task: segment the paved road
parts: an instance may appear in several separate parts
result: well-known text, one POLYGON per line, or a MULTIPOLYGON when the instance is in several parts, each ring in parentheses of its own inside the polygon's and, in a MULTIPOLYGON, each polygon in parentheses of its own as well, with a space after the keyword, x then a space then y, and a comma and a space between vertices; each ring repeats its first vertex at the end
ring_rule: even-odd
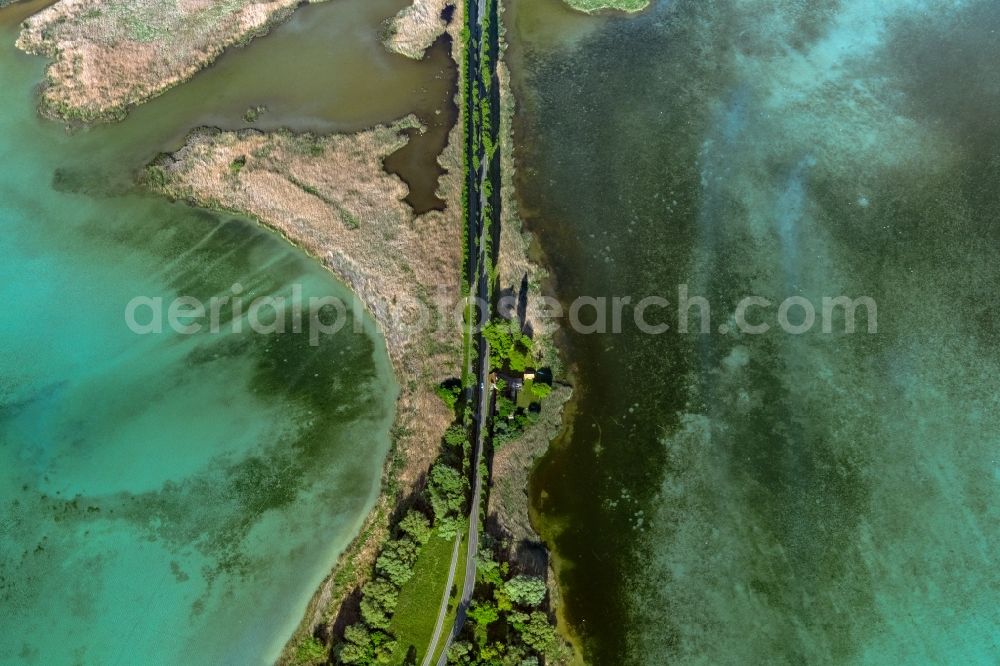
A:
MULTIPOLYGON (((488 378, 490 368, 489 347, 482 335, 477 335, 480 365, 477 370, 479 395, 476 412, 474 440, 473 497, 469 514, 469 533, 465 579, 454 624, 442 650, 436 666, 446 666, 448 649, 460 633, 464 625, 475 587, 479 537, 479 516, 481 503, 482 481, 479 469, 481 464, 486 433, 486 421, 490 415, 491 387, 488 378)), ((491 176, 487 156, 482 153, 469 161, 478 165, 475 187, 475 207, 473 216, 478 218, 476 254, 478 267, 477 274, 477 293, 481 303, 490 304, 488 262, 483 249, 491 245, 485 242, 486 234, 493 233, 485 214, 487 203, 484 193, 486 180, 491 176)), ((478 75, 483 48, 490 48, 484 43, 483 24, 486 11, 486 0, 479 0, 478 10, 473 29, 473 38, 476 45, 470 75, 475 77, 473 85, 480 86, 480 95, 486 94, 478 75)))
MULTIPOLYGON (((477 439, 475 459, 473 497, 469 513, 469 535, 466 553, 467 557, 464 583, 454 624, 446 640, 437 663, 438 666, 446 666, 448 649, 465 624, 467 613, 475 587, 479 537, 479 514, 481 502, 481 476, 478 472, 482 457, 484 432, 482 421, 477 421, 477 439)), ((487 386, 485 390, 480 391, 481 396, 478 411, 480 415, 488 414, 491 387, 487 386)), ((486 347, 486 352, 482 357, 481 376, 486 377, 489 371, 488 348, 484 342, 482 347, 486 347)))
MULTIPOLYGON (((473 448, 473 493, 469 513, 469 529, 466 553, 467 557, 463 587, 455 620, 441 651, 438 666, 446 666, 448 649, 463 627, 475 587, 479 537, 479 517, 482 491, 479 470, 482 460, 486 420, 489 414, 491 398, 491 387, 488 378, 490 368, 489 347, 481 334, 476 334, 479 362, 476 372, 476 390, 478 397, 474 418, 473 448)), ((473 278, 476 285, 475 293, 480 303, 489 304, 489 277, 484 249, 491 244, 485 243, 486 234, 491 232, 486 223, 485 212, 487 202, 483 195, 489 167, 481 148, 479 155, 469 155, 468 164, 478 164, 475 173, 469 173, 472 200, 477 203, 469 209, 469 256, 476 258, 473 278)), ((470 84, 480 86, 480 93, 484 92, 478 77, 483 45, 483 22, 486 12, 486 0, 478 0, 478 7, 466 18, 472 34, 471 42, 474 46, 468 74, 473 79, 470 84)), ((444 592, 434 633, 421 666, 429 666, 437 649, 444 620, 447 614, 448 604, 459 552, 456 541, 447 585, 444 592)), ((466 115, 475 110, 466 107, 466 115)), ((470 328, 475 322, 469 321, 470 328)))

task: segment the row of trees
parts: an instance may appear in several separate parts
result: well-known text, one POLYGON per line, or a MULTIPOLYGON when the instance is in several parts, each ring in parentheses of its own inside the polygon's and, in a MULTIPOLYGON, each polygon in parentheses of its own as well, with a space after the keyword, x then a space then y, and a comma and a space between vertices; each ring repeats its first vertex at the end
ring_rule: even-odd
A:
POLYGON ((343 642, 336 651, 338 660, 344 664, 366 665, 387 663, 396 648, 396 642, 389 632, 390 622, 398 601, 401 587, 413 577, 413 569, 421 548, 433 536, 430 522, 424 514, 416 510, 410 510, 397 525, 399 536, 389 541, 377 558, 375 568, 376 576, 363 586, 360 604, 361 621, 346 628, 343 642))
POLYGON ((375 562, 373 578, 361 588, 360 621, 346 628, 343 642, 338 645, 334 653, 338 663, 363 666, 389 663, 398 645, 390 630, 392 617, 396 610, 401 589, 413 577, 415 564, 424 545, 432 538, 453 539, 463 526, 464 514, 469 487, 468 479, 455 465, 462 465, 468 436, 466 428, 458 422, 447 430, 444 437, 445 451, 429 471, 427 484, 420 499, 432 511, 433 523, 424 512, 414 509, 406 513, 394 529, 395 536, 384 545, 375 562))

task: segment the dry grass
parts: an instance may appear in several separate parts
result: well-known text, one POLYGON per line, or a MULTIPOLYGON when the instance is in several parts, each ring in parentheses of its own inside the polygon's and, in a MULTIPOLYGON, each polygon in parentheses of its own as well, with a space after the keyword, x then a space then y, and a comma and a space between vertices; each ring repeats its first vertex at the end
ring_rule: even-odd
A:
POLYGON ((91 121, 120 119, 129 107, 143 102, 188 79, 218 57, 226 47, 252 38, 288 16, 298 4, 298 0, 177 0, 171 3, 160 0, 62 0, 26 20, 16 45, 23 50, 51 58, 42 95, 42 112, 49 116, 69 120, 91 121))
POLYGON ((455 5, 457 0, 414 0, 413 4, 403 9, 390 23, 389 34, 385 42, 387 49, 417 60, 422 59, 426 51, 446 29, 446 24, 442 17, 442 13, 448 4, 455 5))
MULTIPOLYGON (((383 171, 382 160, 407 142, 401 131, 418 125, 414 118, 350 135, 317 136, 278 132, 197 130, 182 149, 156 167, 163 175, 161 189, 172 196, 199 204, 250 214, 322 260, 360 299, 378 322, 402 386, 397 426, 408 433, 403 442, 406 463, 400 479, 404 485, 414 482, 435 456, 441 435, 453 417, 432 391, 437 384, 457 373, 461 357, 461 328, 446 316, 449 303, 459 302, 461 235, 456 206, 416 218, 403 200, 408 190, 400 179, 383 171), (434 313, 427 327, 412 325, 428 308, 434 313)), ((444 177, 442 197, 453 202, 454 178, 444 177)))

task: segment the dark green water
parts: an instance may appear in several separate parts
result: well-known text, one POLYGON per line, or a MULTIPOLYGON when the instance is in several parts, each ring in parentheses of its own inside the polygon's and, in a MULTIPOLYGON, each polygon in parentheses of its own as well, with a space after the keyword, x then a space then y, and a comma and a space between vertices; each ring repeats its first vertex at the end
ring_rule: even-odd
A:
MULTIPOLYGON (((323 267, 273 234, 245 220, 169 203, 132 192, 133 176, 157 151, 176 148, 187 131, 202 123, 238 128, 245 108, 264 103, 270 110, 256 126, 323 130, 355 128, 435 109, 451 85, 441 49, 420 64, 384 52, 376 36, 382 21, 404 5, 402 0, 346 0, 306 9, 267 38, 229 54, 195 80, 134 111, 124 123, 70 134, 35 115, 35 87, 43 75, 43 62, 14 51, 16 25, 35 5, 15 5, 0 11, 0 156, 0 303, 0 662, 32 664, 271 663, 295 627, 312 593, 359 528, 378 491, 397 389, 382 339, 369 317, 312 347, 308 335, 234 332, 226 317, 220 334, 136 336, 126 325, 124 310, 133 297, 228 296, 237 282, 247 298, 290 295, 350 297, 323 267)), ((427 148, 423 168, 433 163, 433 148, 427 148)))
MULTIPOLYGON (((567 303, 579 296, 664 296, 676 307, 679 284, 712 303, 711 333, 646 335, 627 325, 623 334, 568 334, 563 344, 576 370, 579 403, 569 431, 535 473, 532 492, 539 524, 560 558, 567 616, 595 664, 995 663, 1000 656, 1000 463, 1000 366, 998 313, 1000 102, 1000 8, 993 2, 826 1, 658 2, 642 16, 583 19, 550 2, 519 0, 507 14, 521 113, 518 126, 519 184, 524 210, 555 272, 555 291, 567 303), (820 310, 822 297, 871 296, 878 304, 878 333, 823 334, 819 324, 805 335, 732 333, 736 304, 748 295, 806 298, 820 310)), ((775 309, 754 313, 777 330, 775 309)))

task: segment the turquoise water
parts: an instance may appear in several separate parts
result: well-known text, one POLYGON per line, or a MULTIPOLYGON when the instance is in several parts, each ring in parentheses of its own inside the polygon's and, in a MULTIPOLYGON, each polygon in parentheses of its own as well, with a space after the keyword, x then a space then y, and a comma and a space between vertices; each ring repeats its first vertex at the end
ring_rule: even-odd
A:
POLYGON ((563 32, 553 2, 516 2, 512 16, 523 113, 519 130, 522 197, 555 274, 560 297, 662 295, 675 304, 680 283, 713 304, 710 334, 567 335, 566 347, 577 370, 579 404, 570 433, 545 460, 534 480, 533 496, 543 530, 561 558, 567 617, 581 637, 591 662, 601 664, 996 664, 1000 658, 1000 346, 1000 239, 998 235, 1000 156, 1000 5, 991 1, 756 0, 740 2, 661 2, 638 18, 595 18, 593 28, 563 32), (732 332, 735 305, 744 296, 823 298, 872 296, 878 304, 878 333, 789 335, 778 331, 758 337, 732 332), (536 27, 541 5, 547 5, 548 31, 536 27))
POLYGON ((132 171, 167 138, 184 133, 187 116, 164 113, 144 127, 139 113, 122 126, 72 134, 35 116, 33 89, 42 76, 42 63, 12 50, 16 6, 0 14, 0 156, 0 304, 0 638, 0 662, 33 664, 264 663, 272 661, 297 623, 312 593, 356 531, 374 500, 389 439, 396 387, 383 343, 369 317, 312 348, 306 336, 246 333, 136 335, 127 328, 123 310, 132 297, 226 295, 237 282, 248 296, 289 295, 293 284, 301 285, 305 296, 349 296, 321 266, 276 236, 249 222, 127 192, 132 171))

